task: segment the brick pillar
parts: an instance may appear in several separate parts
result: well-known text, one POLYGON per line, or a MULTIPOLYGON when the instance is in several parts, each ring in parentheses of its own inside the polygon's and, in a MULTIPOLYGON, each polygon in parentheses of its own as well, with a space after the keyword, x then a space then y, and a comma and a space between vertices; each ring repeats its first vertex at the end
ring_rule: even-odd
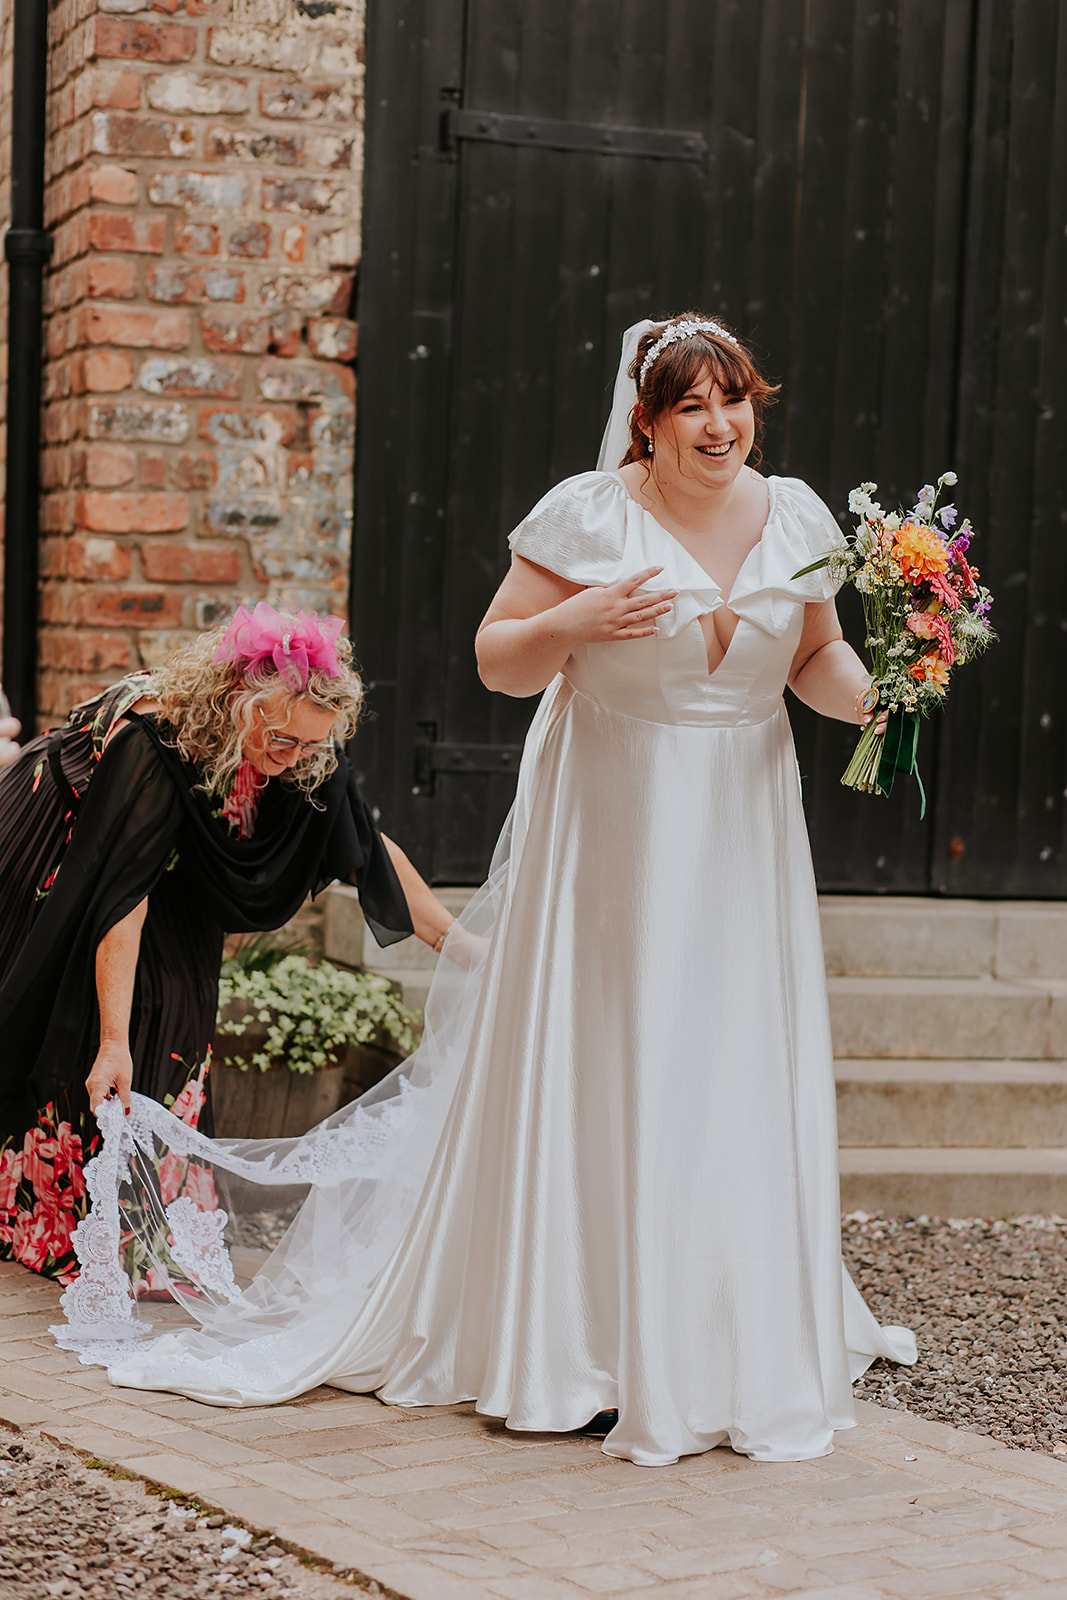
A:
POLYGON ((52 9, 46 219, 57 244, 47 288, 43 537, 42 713, 47 722, 127 669, 156 663, 177 643, 226 616, 236 599, 269 598, 322 610, 345 611, 351 516, 356 326, 351 316, 359 240, 363 0, 172 0, 142 10, 138 0, 58 0, 52 9))

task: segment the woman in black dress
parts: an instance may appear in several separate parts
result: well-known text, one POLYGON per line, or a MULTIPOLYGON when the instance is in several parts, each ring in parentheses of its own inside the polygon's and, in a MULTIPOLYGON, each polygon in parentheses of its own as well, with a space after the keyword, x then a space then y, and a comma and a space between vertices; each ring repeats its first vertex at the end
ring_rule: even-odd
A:
MULTIPOLYGON (((362 690, 339 619, 279 613, 262 601, 251 613, 240 607, 229 627, 200 638, 158 674, 134 674, 72 713, 66 727, 32 740, 0 778, 0 1255, 64 1280, 76 1270, 69 1237, 84 1210, 83 1164, 95 1150, 97 1131, 89 1109, 113 1092, 128 1104, 130 1087, 165 1103, 178 1096, 212 1040, 224 934, 279 928, 308 897, 336 878, 357 885, 366 920, 382 945, 415 933, 438 949, 453 919, 394 844, 378 832, 341 749, 359 714, 362 690)), ((200 1109, 200 1127, 211 1132, 209 1099, 200 1109)))

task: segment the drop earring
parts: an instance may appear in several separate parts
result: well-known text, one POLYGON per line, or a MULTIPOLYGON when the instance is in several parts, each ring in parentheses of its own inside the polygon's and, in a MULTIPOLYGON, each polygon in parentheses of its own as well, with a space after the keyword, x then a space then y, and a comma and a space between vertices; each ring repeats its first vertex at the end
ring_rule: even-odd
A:
POLYGON ((650 457, 654 454, 654 448, 653 439, 650 434, 647 438, 647 452, 650 457))

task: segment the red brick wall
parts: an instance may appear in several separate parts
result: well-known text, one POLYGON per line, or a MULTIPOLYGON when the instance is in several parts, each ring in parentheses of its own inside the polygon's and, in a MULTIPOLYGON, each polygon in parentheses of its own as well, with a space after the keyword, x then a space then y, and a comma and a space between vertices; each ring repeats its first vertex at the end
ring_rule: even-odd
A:
POLYGON ((42 534, 42 717, 48 722, 125 670, 159 661, 176 643, 225 616, 237 599, 262 596, 318 609, 345 610, 350 522, 356 328, 351 313, 359 245, 363 0, 170 0, 60 0, 52 6, 46 220, 56 242, 47 288, 42 534))

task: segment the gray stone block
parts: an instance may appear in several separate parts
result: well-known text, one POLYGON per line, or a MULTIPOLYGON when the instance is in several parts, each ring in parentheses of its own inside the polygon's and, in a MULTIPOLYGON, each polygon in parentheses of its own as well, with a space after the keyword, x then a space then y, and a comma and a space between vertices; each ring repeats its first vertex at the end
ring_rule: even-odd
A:
POLYGON ((900 1215, 1004 1217, 1029 1214, 1067 1214, 1067 1150, 981 1149, 943 1150, 891 1150, 841 1149, 841 1199, 843 1211, 880 1211, 900 1215))
POLYGON ((962 979, 871 978, 841 977, 827 980, 835 1056, 916 1059, 1049 1059, 1050 1053, 1049 1026, 1050 994, 1047 986, 1011 984, 988 978, 962 979))
POLYGON ((1067 904, 1025 902, 1000 904, 997 909, 994 969, 995 976, 1008 980, 1017 979, 1067 981, 1067 904))
POLYGON ((363 944, 366 928, 355 889, 346 885, 334 884, 323 895, 324 917, 324 954, 327 959, 352 968, 362 965, 363 944))
POLYGON ((978 977, 992 975, 996 911, 992 904, 970 901, 942 901, 915 897, 823 896, 819 899, 827 971, 829 975, 885 977, 978 977))
POLYGON ((843 1147, 1067 1147, 1067 1061, 910 1061, 876 1060, 842 1060, 837 1063, 838 1134, 843 1147))
MULTIPOLYGON (((379 946, 363 917, 356 890, 348 885, 333 884, 323 895, 325 913, 324 952, 328 959, 353 967, 363 966, 372 971, 385 971, 394 976, 404 971, 432 974, 437 959, 432 950, 420 939, 413 937, 385 948, 379 946)), ((475 891, 468 888, 442 888, 434 891, 454 917, 462 911, 475 891)))

